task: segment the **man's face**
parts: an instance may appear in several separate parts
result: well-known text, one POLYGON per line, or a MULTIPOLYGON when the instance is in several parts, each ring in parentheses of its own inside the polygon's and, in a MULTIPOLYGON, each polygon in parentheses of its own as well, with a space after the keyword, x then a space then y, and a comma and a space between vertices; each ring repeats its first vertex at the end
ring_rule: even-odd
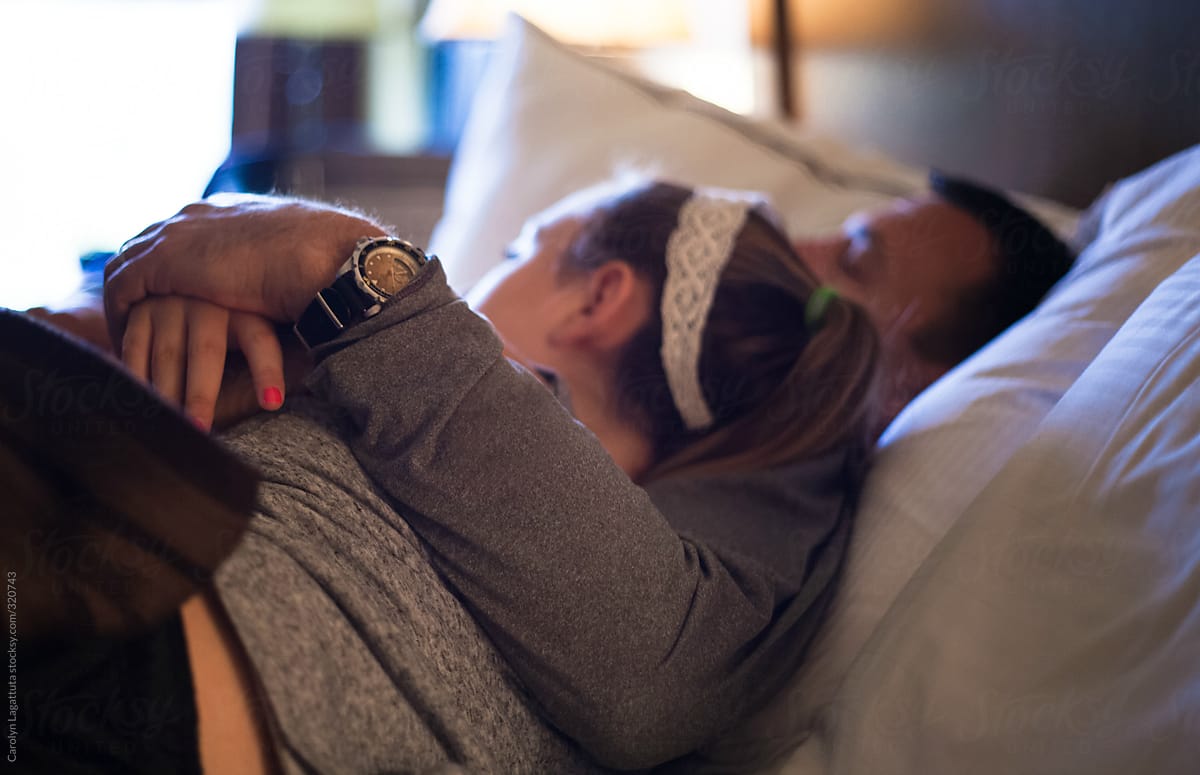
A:
POLYGON ((845 221, 841 235, 797 242, 797 252, 823 282, 835 287, 840 294, 865 306, 883 337, 885 350, 910 346, 913 334, 924 331, 930 324, 943 319, 958 298, 993 277, 997 269, 993 243, 985 227, 972 216, 931 194, 896 200, 885 208, 857 213, 845 221))

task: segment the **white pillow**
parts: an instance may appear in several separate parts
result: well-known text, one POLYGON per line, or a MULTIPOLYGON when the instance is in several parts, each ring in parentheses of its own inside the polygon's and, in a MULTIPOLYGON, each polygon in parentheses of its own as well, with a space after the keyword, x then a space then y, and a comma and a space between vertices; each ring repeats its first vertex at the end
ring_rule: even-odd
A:
MULTIPOLYGON (((883 622, 865 655, 848 680, 830 770, 849 773, 1025 773, 1109 775, 1195 773, 1200 749, 1200 523, 1200 258, 1199 254, 1159 286, 1126 323, 937 548, 883 622)), ((1200 250, 1200 229, 1190 241, 1200 250)))
POLYGON ((840 735, 826 713, 849 669, 899 592, 953 524, 1032 434, 1048 413, 1147 296, 1200 249, 1200 150, 1197 146, 1118 184, 1105 202, 1100 237, 1083 252, 1075 266, 1036 311, 924 392, 900 414, 884 435, 878 460, 867 482, 841 588, 809 658, 781 697, 707 750, 714 772, 744 772, 749 764, 776 757, 808 736, 804 747, 781 772, 819 772, 829 735, 840 735))
POLYGON ((576 53, 518 17, 512 15, 480 85, 449 175, 443 216, 433 233, 430 249, 443 260, 451 285, 462 294, 501 259, 506 245, 515 238, 525 220, 569 194, 610 178, 619 167, 644 166, 653 174, 687 184, 756 190, 765 193, 784 217, 791 234, 835 231, 850 212, 926 187, 925 172, 865 152, 852 153, 832 140, 796 132, 775 124, 742 118, 681 92, 654 85, 576 53))

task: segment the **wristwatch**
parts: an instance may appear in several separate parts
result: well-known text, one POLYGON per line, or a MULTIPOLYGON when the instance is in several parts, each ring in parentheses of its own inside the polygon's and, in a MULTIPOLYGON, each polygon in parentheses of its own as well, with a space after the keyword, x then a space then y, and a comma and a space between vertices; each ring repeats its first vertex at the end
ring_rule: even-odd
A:
POLYGON ((383 304, 411 282, 428 260, 424 252, 406 240, 394 237, 366 237, 358 241, 352 254, 339 270, 337 278, 330 286, 320 291, 295 323, 294 331, 303 344, 310 349, 333 339, 343 330, 378 313, 383 304))

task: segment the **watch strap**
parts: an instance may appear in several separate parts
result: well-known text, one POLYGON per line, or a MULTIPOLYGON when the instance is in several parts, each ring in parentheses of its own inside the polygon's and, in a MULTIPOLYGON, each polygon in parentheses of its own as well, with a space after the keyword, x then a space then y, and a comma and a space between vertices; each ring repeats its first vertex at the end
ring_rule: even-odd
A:
POLYGON ((344 273, 330 286, 320 291, 303 312, 294 327, 295 332, 305 346, 310 349, 333 339, 345 328, 364 317, 365 311, 376 303, 359 289, 350 273, 344 273))
POLYGON ((345 317, 339 317, 338 311, 345 313, 339 294, 331 293, 329 289, 323 289, 305 309, 293 327, 296 335, 307 348, 311 349, 336 337, 345 327, 345 317))
POLYGON ((354 272, 350 271, 340 275, 328 289, 336 292, 348 311, 347 316, 340 319, 347 325, 364 317, 367 310, 379 304, 378 300, 370 296, 361 289, 355 280, 354 272))

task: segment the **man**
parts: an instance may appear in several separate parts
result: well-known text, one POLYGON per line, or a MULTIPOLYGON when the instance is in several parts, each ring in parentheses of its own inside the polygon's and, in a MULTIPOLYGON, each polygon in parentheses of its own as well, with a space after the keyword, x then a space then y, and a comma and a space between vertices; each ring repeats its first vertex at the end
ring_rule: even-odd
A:
POLYGON ((884 209, 856 214, 846 220, 841 234, 797 242, 797 251, 823 281, 867 308, 881 333, 890 383, 885 422, 891 419, 922 390, 1032 310, 1074 262, 1074 252, 1037 219, 997 192, 963 180, 932 172, 929 193, 896 200, 884 209))

